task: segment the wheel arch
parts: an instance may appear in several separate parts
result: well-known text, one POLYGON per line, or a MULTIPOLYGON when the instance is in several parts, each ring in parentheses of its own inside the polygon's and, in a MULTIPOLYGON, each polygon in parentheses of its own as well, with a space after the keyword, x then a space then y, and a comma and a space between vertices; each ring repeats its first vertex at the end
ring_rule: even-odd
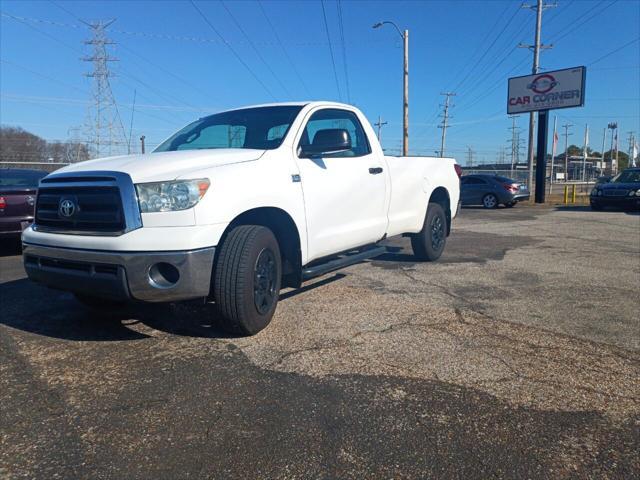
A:
POLYGON ((239 225, 260 225, 269 228, 274 234, 281 250, 282 260, 282 287, 299 287, 301 283, 301 239, 297 225, 289 213, 279 207, 258 207, 243 212, 235 217, 229 224, 220 238, 219 245, 223 243, 231 230, 239 225))
POLYGON ((444 187, 440 186, 433 190, 429 198, 428 203, 437 203, 441 205, 445 213, 447 224, 447 236, 449 236, 451 229, 452 214, 451 211, 450 198, 448 190, 444 187))

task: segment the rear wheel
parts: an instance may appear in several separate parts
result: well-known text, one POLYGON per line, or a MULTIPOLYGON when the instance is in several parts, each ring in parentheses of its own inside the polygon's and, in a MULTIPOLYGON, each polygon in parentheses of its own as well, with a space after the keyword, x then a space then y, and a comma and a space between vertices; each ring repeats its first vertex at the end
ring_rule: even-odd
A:
POLYGON ((411 243, 414 254, 419 260, 426 261, 435 261, 440 257, 445 248, 447 235, 447 219, 443 207, 437 203, 429 203, 425 220, 422 230, 418 233, 411 236, 411 243))
POLYGON ((491 209, 496 208, 498 205, 498 201, 497 197, 493 194, 489 193, 490 194, 486 194, 483 198, 482 201, 484 208, 491 209))
POLYGON ((252 335, 257 333, 269 324, 277 306, 282 272, 280 251, 278 243, 272 231, 266 227, 253 225, 242 225, 232 229, 222 244, 215 268, 213 293, 217 309, 220 315, 223 328, 233 333, 243 335, 252 335))
POLYGON ((513 201, 514 202, 509 202, 504 205, 508 208, 511 208, 515 206, 517 202, 513 201))

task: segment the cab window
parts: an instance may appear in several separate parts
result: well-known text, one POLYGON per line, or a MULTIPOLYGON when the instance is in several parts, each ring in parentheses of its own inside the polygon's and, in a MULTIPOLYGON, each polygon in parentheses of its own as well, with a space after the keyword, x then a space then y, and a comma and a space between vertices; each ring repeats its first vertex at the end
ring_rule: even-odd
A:
POLYGON ((309 120, 302 135, 299 146, 312 144, 317 133, 322 130, 333 129, 345 129, 349 134, 352 147, 350 150, 327 155, 325 157, 357 157, 366 155, 371 153, 371 149, 365 133, 360 122, 355 114, 349 111, 337 109, 324 109, 314 113, 309 120))

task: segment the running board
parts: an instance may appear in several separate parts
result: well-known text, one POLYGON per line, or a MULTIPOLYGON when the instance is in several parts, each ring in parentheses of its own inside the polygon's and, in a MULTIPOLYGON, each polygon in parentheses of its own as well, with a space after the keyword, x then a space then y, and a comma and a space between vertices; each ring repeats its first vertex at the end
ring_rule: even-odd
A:
POLYGON ((387 252, 386 246, 379 246, 370 249, 338 258, 319 265, 303 269, 302 274, 302 280, 305 281, 325 274, 360 262, 367 259, 379 256, 387 252))

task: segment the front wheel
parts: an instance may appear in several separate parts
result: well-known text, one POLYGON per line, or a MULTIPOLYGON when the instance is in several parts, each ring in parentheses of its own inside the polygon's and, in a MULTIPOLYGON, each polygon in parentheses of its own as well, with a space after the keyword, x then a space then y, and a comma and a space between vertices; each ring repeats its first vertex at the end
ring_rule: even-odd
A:
POLYGON ((411 236, 411 243, 414 254, 416 258, 422 261, 436 261, 442 254, 446 245, 447 231, 447 219, 443 207, 437 203, 429 203, 425 220, 422 230, 418 233, 411 236))
POLYGON ((496 196, 495 195, 490 193, 484 196, 482 201, 484 208, 490 209, 497 208, 498 204, 498 200, 496 196))
POLYGON ((266 327, 270 322, 277 305, 281 281, 281 257, 278 243, 272 231, 266 227, 254 225, 242 225, 232 229, 222 244, 215 267, 213 294, 217 309, 220 315, 223 328, 233 333, 243 335, 254 335, 266 327))

